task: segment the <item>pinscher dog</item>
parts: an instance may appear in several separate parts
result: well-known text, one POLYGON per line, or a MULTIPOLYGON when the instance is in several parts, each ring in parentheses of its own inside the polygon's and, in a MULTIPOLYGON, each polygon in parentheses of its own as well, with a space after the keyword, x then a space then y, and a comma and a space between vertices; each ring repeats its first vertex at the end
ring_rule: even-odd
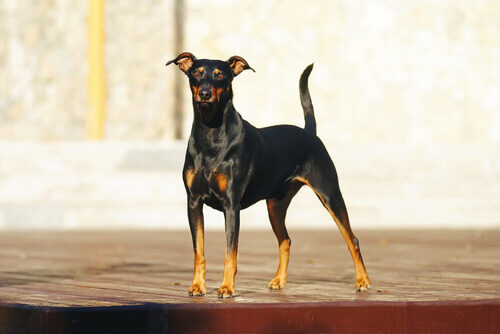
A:
POLYGON ((305 69, 299 81, 300 96, 305 119, 305 129, 289 125, 280 125, 262 128, 256 128, 242 118, 233 105, 232 80, 243 71, 249 69, 255 72, 242 57, 234 56, 225 61, 218 60, 198 59, 191 53, 184 52, 166 64, 174 63, 188 76, 194 111, 194 118, 183 169, 183 179, 187 193, 188 216, 194 249, 194 277, 188 295, 201 296, 206 294, 204 244, 204 227, 203 208, 205 204, 224 213, 225 220, 226 246, 223 281, 218 293, 221 298, 235 296, 235 275, 237 271, 237 253, 240 224, 240 211, 263 199, 267 202, 268 215, 279 245, 279 264, 276 275, 269 284, 269 289, 282 289, 286 284, 291 241, 285 226, 285 215, 291 200, 303 185, 310 186, 333 218, 346 242, 354 263, 357 290, 365 290, 371 286, 361 255, 358 241, 351 229, 345 204, 340 190, 336 169, 323 143, 316 135, 316 123, 308 86, 308 79, 313 67, 313 63, 305 69))

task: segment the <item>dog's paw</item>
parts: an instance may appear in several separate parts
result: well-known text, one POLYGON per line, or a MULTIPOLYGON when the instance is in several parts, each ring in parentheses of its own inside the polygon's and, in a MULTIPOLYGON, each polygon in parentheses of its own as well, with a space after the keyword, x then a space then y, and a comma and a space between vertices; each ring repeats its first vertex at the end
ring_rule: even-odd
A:
POLYGON ((286 283, 286 278, 277 276, 269 283, 268 287, 272 290, 278 290, 284 288, 284 287, 286 283))
POLYGON ((221 287, 218 291, 218 297, 221 298, 231 298, 235 296, 235 291, 234 286, 221 286, 221 287))
POLYGON ((200 284, 194 284, 190 287, 189 291, 189 295, 192 296, 204 296, 206 292, 206 288, 200 284))
POLYGON ((370 287, 370 281, 367 275, 363 277, 361 277, 357 278, 356 283, 357 284, 355 284, 358 291, 365 291, 369 289, 370 287))

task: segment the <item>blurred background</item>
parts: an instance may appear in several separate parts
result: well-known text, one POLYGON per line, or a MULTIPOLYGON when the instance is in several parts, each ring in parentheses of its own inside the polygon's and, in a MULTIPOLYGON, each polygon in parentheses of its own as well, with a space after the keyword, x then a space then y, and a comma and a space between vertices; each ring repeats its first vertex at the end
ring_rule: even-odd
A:
MULTIPOLYGON (((298 91, 298 78, 309 63, 315 63, 309 82, 320 135, 336 164, 353 228, 460 228, 481 229, 500 228, 500 3, 496 0, 429 1, 345 0, 274 1, 270 0, 151 0, 121 1, 1 0, 0 5, 0 229, 188 229, 181 171, 192 119, 191 97, 186 78, 175 66, 165 67, 165 63, 182 51, 190 51, 199 58, 227 59, 233 55, 243 56, 257 72, 246 71, 233 82, 235 108, 250 122, 259 127, 281 123, 304 126, 298 91)), ((290 228, 334 228, 333 222, 311 190, 304 188, 292 202, 287 221, 290 228)), ((242 229, 269 228, 265 203, 261 202, 242 213, 242 229)), ((223 229, 223 215, 205 208, 207 229, 223 229)))

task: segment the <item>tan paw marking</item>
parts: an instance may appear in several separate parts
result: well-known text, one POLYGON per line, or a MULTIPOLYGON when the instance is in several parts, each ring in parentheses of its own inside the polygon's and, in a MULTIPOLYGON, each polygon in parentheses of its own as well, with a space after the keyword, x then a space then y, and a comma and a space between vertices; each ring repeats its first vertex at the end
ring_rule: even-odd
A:
POLYGON ((284 287, 286 283, 286 278, 280 277, 276 277, 268 284, 269 289, 274 290, 278 290, 284 288, 284 287))

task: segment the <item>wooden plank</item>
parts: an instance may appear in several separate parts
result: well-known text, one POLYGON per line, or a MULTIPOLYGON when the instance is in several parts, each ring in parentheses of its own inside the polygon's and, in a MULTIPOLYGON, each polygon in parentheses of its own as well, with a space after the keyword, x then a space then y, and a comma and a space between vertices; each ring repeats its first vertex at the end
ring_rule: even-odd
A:
POLYGON ((0 328, 9 333, 158 333, 359 333, 497 333, 500 329, 500 302, 491 301, 467 301, 452 303, 444 302, 400 302, 392 303, 382 302, 303 303, 236 305, 229 303, 217 305, 209 304, 168 305, 152 304, 137 306, 78 308, 7 308, 0 306, 0 328))
POLYGON ((202 326, 217 332, 234 332, 233 323, 240 321, 249 331, 270 330, 290 331, 290 324, 314 331, 337 329, 346 332, 363 331, 366 323, 387 333, 386 325, 374 323, 377 318, 384 319, 395 332, 469 332, 498 329, 500 294, 498 262, 500 231, 358 231, 362 251, 373 286, 369 292, 356 292, 354 288, 354 269, 345 244, 338 232, 333 229, 326 231, 289 231, 293 241, 287 286, 281 291, 268 291, 267 284, 275 273, 278 261, 277 243, 271 231, 241 231, 237 281, 237 297, 224 301, 215 296, 221 283, 225 243, 223 232, 206 232, 207 292, 205 297, 190 297, 186 294, 192 279, 193 259, 189 232, 153 231, 1 232, 0 240, 0 329, 8 328, 8 333, 24 332, 55 333, 67 331, 81 332, 102 320, 117 321, 116 328, 141 328, 138 332, 154 332, 154 328, 182 329, 196 333, 202 326), (73 324, 82 324, 78 331, 73 324), (357 321, 362 313, 364 322, 357 321), (44 331, 35 331, 41 325, 44 331))
MULTIPOLYGON (((241 237, 238 274, 236 280, 238 297, 234 299, 236 303, 258 302, 263 303, 291 300, 298 302, 319 301, 323 302, 367 300, 374 301, 426 301, 492 299, 500 298, 500 273, 497 267, 500 231, 485 231, 480 235, 471 231, 446 231, 446 238, 439 239, 439 231, 386 231, 360 232, 361 248, 374 285, 370 292, 355 292, 352 263, 342 238, 333 231, 291 232, 293 243, 288 283, 283 291, 268 291, 267 284, 275 272, 278 260, 276 242, 271 232, 244 232, 241 237)), ((59 292, 66 297, 58 298, 58 305, 72 304, 74 298, 80 306, 82 298, 100 303, 108 296, 127 304, 156 301, 162 303, 185 303, 194 300, 186 297, 192 276, 192 251, 188 232, 153 231, 147 232, 82 232, 18 233, 4 232, 0 234, 0 300, 15 303, 22 291, 27 291, 22 303, 39 306, 44 301, 51 302, 47 296, 59 292), (17 288, 15 298, 10 288, 17 288), (30 301, 31 296, 36 296, 36 300, 30 301)), ((218 232, 208 232, 206 237, 207 265, 207 296, 202 300, 207 303, 219 302, 215 295, 221 281, 223 267, 224 235, 218 232)))

